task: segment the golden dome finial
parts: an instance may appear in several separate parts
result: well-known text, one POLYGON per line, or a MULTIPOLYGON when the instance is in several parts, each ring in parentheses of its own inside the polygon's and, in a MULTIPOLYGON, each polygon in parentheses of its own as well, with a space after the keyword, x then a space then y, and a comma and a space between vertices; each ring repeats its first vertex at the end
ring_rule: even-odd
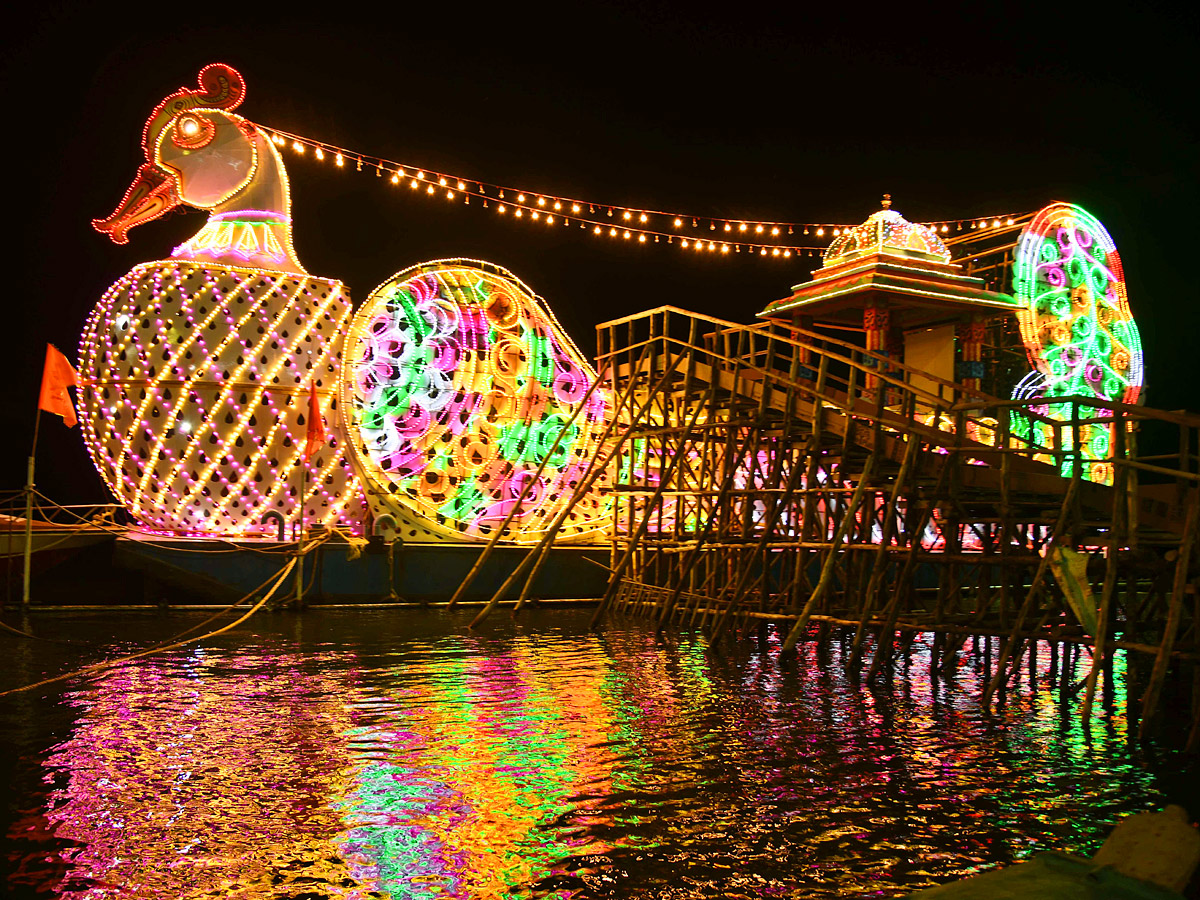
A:
POLYGON ((892 203, 891 194, 884 194, 882 201, 882 208, 886 210, 886 209, 890 209, 892 203))

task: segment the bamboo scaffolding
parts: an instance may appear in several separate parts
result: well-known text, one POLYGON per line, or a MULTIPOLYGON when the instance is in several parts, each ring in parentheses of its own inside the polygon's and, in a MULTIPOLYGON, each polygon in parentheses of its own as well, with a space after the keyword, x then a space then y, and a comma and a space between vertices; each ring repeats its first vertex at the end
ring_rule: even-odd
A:
MULTIPOLYGON (((750 633, 757 622, 788 624, 782 647, 790 651, 813 623, 821 637, 831 628, 851 628, 842 660, 853 672, 864 654, 868 632, 877 636, 868 680, 887 670, 916 632, 936 634, 932 667, 936 678, 953 678, 970 637, 984 665, 983 697, 988 706, 1014 679, 1036 691, 1044 641, 1062 702, 1082 691, 1081 713, 1090 720, 1102 674, 1105 711, 1113 709, 1112 653, 1156 657, 1150 667, 1129 660, 1128 692, 1133 699, 1146 681, 1140 729, 1145 733, 1173 662, 1200 660, 1200 598, 1189 602, 1195 526, 1186 526, 1200 462, 1194 449, 1200 418, 1085 397, 1054 397, 1066 420, 1041 415, 1032 401, 997 399, 823 334, 768 323, 746 326, 663 306, 598 328, 598 366, 610 365, 615 389, 670 369, 677 377, 648 391, 648 413, 633 427, 636 451, 613 480, 616 506, 609 583, 597 615, 646 616, 661 627, 707 628, 713 638, 750 633), (1089 633, 1048 569, 1059 546, 1088 554, 1098 603, 1089 633), (1079 449, 1088 429, 1110 429, 1111 484, 1090 481, 1079 449), (1134 435, 1141 422, 1180 431, 1179 453, 1138 456, 1134 435), (1177 494, 1140 492, 1138 478, 1173 478, 1177 494), (1084 678, 1076 680, 1073 646, 1095 648, 1084 678), (1037 427, 1017 434, 1010 414, 1037 427)), ((1193 741, 1200 745, 1200 696, 1194 696, 1193 741)), ((1200 665, 1188 681, 1200 688, 1200 665)))

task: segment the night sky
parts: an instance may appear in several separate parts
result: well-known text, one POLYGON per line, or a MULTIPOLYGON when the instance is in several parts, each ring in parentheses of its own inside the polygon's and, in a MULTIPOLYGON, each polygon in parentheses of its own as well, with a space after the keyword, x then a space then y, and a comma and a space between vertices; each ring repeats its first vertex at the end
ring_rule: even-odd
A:
MULTIPOLYGON (((204 223, 202 212, 181 212, 133 230, 124 247, 93 231, 89 220, 111 213, 141 162, 139 135, 151 108, 213 61, 229 62, 246 77, 247 97, 237 112, 251 120, 363 152, 470 178, 623 206, 676 210, 702 217, 859 223, 891 192, 897 209, 914 222, 1031 211, 1059 198, 1079 203, 1097 215, 1117 240, 1146 349, 1150 405, 1199 410, 1194 244, 1186 235, 1197 199, 1195 9, 1142 3, 1113 18, 1086 4, 1044 4, 1023 13, 1013 4, 984 4, 914 19, 905 3, 878 17, 871 5, 752 4, 659 6, 626 2, 532 8, 407 6, 330 3, 325 21, 277 24, 240 6, 165 3, 154 13, 124 20, 101 8, 49 7, 7 33, 2 63, 7 113, 8 218, 21 238, 8 257, 10 377, 4 396, 7 433, 0 488, 22 485, 45 342, 56 342, 73 361, 84 320, 107 286, 139 262, 163 257, 204 223)), ((693 256, 666 244, 641 246, 501 219, 490 210, 405 195, 382 179, 288 155, 297 252, 311 274, 344 280, 358 302, 395 271, 429 258, 478 257, 507 267, 547 299, 577 343, 590 352, 597 322, 666 303, 743 322, 804 279, 818 261, 693 256)), ((77 433, 47 418, 39 447, 39 488, 64 502, 106 499, 77 433)))

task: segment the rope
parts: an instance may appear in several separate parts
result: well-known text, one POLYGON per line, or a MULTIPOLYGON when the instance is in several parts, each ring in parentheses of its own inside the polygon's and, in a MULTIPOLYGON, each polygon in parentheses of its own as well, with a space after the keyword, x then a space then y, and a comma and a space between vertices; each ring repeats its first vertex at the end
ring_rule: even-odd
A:
POLYGON ((37 640, 60 644, 89 647, 97 647, 102 645, 96 643, 38 636, 14 627, 0 620, 0 628, 17 635, 37 640))
MULTIPOLYGON (((193 627, 177 636, 172 642, 156 646, 146 650, 80 668, 55 677, 1 692, 0 697, 6 696, 69 679, 76 676, 101 671, 134 660, 217 636, 232 629, 248 619, 264 606, 284 582, 298 561, 293 557, 277 575, 270 576, 276 581, 262 598, 241 617, 221 628, 185 641, 177 640, 182 636, 194 631, 205 623, 193 627)), ((255 593, 260 588, 256 588, 236 603, 211 617, 209 621, 243 602, 255 593)))

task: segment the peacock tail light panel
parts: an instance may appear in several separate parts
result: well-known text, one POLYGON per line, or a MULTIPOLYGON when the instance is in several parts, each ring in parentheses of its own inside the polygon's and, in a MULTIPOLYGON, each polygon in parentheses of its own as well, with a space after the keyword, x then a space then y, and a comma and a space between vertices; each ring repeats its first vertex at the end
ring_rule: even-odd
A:
POLYGON ((351 311, 342 284, 314 278, 173 260, 141 264, 111 287, 90 316, 80 343, 81 418, 92 459, 112 492, 143 525, 166 532, 235 535, 276 531, 261 518, 273 509, 292 521, 303 481, 305 490, 305 518, 308 523, 353 525, 360 516, 359 490, 335 438, 304 461, 308 385, 314 386, 326 420, 336 422, 336 387, 342 335, 351 311))
MULTIPOLYGON (((1069 404, 1054 404, 1052 398, 1076 395, 1132 404, 1138 401, 1143 387, 1143 353, 1138 329, 1130 311, 1121 261, 1110 234, 1096 218, 1077 205, 1059 202, 1043 208, 1025 228, 1018 243, 1014 266, 1014 292, 1020 304, 1017 315, 1027 355, 1035 371, 1018 385, 1014 395, 1024 400, 1042 396, 1047 402, 1039 411, 1054 418, 1070 417, 1069 404)), ((1107 424, 1086 425, 1078 449, 1086 463, 1089 479, 1105 482, 1111 481, 1111 465, 1102 461, 1111 455, 1111 435, 1107 424)), ((1016 412, 1012 424, 1019 434, 1030 434, 1036 427, 1016 412)))
MULTIPOLYGON (((347 338, 342 393, 351 453, 365 484, 369 503, 437 538, 489 539, 514 507, 527 483, 531 487, 500 539, 514 543, 537 541, 565 507, 592 459, 600 455, 600 439, 611 412, 611 393, 599 388, 587 395, 596 374, 538 297, 509 272, 485 262, 450 260, 419 265, 402 271, 373 292, 355 316, 347 338)), ((562 540, 598 538, 611 520, 605 477, 569 511, 559 534, 562 540)))

